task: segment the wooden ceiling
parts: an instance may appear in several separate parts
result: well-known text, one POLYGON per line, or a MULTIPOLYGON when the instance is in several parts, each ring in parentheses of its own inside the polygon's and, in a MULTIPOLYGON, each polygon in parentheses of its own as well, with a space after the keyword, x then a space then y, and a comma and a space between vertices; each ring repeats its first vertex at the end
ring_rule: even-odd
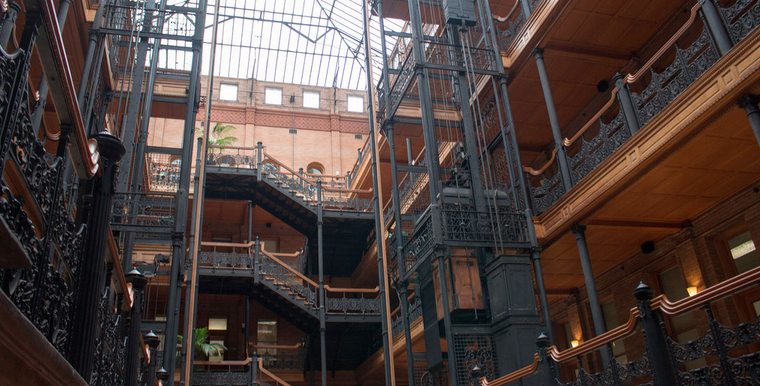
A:
MULTIPOLYGON (((727 108, 700 132, 651 169, 646 171, 633 183, 586 218, 582 223, 589 224, 586 235, 595 276, 599 276, 638 252, 643 241, 658 241, 679 231, 682 224, 692 221, 710 209, 740 192, 760 182, 760 156, 758 146, 743 110, 727 102, 727 108)), ((541 256, 547 288, 557 292, 583 286, 583 278, 574 236, 570 231, 548 245, 541 256)))

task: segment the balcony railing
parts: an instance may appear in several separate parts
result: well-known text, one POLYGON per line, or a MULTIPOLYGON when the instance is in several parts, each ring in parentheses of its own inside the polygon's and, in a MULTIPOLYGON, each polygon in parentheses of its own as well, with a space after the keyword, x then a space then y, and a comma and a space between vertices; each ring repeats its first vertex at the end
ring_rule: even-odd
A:
POLYGON ((176 195, 172 193, 150 192, 152 193, 115 193, 113 196, 113 207, 111 225, 114 230, 149 232, 153 231, 162 232, 169 232, 173 230, 176 213, 176 195))
POLYGON ((656 384, 716 384, 729 385, 758 383, 757 367, 760 362, 760 354, 757 349, 760 338, 760 319, 731 326, 721 323, 713 314, 713 305, 744 290, 756 287, 760 276, 760 268, 755 268, 744 273, 708 288, 697 294, 675 302, 670 302, 664 294, 653 298, 651 289, 642 283, 634 292, 638 306, 629 310, 629 318, 626 323, 607 332, 582 343, 576 347, 560 351, 556 346, 550 346, 546 335, 539 337, 539 347, 532 364, 493 380, 482 379, 481 386, 492 386, 513 384, 531 377, 546 377, 541 379, 556 381, 555 364, 576 363, 580 366, 576 376, 565 385, 598 384, 644 384, 648 382, 656 384), (644 355, 637 359, 629 358, 626 364, 612 358, 610 366, 600 373, 592 374, 583 368, 580 358, 608 348, 611 344, 624 338, 628 340, 637 339, 646 342, 644 355), (688 317, 694 320, 706 320, 706 335, 685 343, 678 342, 678 337, 670 337, 662 322, 662 318, 688 317), (704 312, 704 318, 695 317, 697 312, 704 312))
MULTIPOLYGON (((522 248, 529 247, 530 243, 529 236, 527 232, 527 219, 524 213, 516 212, 508 208, 502 208, 489 212, 478 212, 468 206, 447 204, 438 209, 430 207, 418 221, 414 234, 406 244, 404 248, 407 274, 412 273, 437 245, 450 245, 476 247, 515 247, 522 248), (438 216, 438 222, 441 227, 438 235, 434 228, 433 216, 438 216)), ((396 278, 398 273, 392 273, 396 278)))
POLYGON ((299 169, 299 172, 294 170, 266 152, 262 144, 256 147, 228 147, 210 146, 206 165, 221 168, 244 169, 255 170, 265 180, 284 193, 309 206, 316 206, 318 200, 317 193, 317 182, 322 181, 322 204, 325 209, 352 211, 371 211, 371 200, 361 196, 367 196, 372 191, 349 189, 350 177, 312 174, 299 169))
MULTIPOLYGON (((680 28, 636 73, 618 79, 607 103, 571 136, 563 141, 569 164, 572 184, 576 184, 608 158, 640 128, 646 125, 708 70, 720 58, 720 54, 708 27, 700 16, 701 2, 692 7, 689 18, 680 28)), ((539 213, 546 211, 565 193, 558 166, 556 149, 544 164, 538 168, 526 167, 534 212, 539 213)), ((718 9, 734 42, 738 42, 760 23, 760 2, 756 0, 738 1, 725 7, 718 3, 718 9)))

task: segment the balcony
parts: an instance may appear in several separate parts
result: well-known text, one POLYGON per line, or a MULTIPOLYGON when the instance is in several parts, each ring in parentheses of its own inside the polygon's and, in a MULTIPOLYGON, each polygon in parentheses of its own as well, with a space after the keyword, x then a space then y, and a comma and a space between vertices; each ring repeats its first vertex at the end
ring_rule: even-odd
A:
MULTIPOLYGON (((633 134, 639 131, 652 132, 651 125, 663 125, 662 121, 654 119, 676 102, 686 103, 683 95, 694 89, 693 85, 722 58, 708 28, 699 13, 702 6, 698 4, 691 8, 689 18, 667 42, 634 73, 619 79, 611 91, 607 102, 566 139, 562 142, 563 150, 567 155, 573 185, 587 185, 590 174, 598 178, 596 171, 601 165, 610 163, 607 159, 625 156, 617 150, 630 141, 633 134)), ((564 189, 559 171, 557 151, 553 151, 543 164, 535 167, 526 167, 533 208, 536 213, 546 212, 567 193, 564 189)), ((740 1, 728 6, 718 5, 718 9, 735 43, 739 44, 760 21, 757 17, 758 1, 749 5, 740 1)))

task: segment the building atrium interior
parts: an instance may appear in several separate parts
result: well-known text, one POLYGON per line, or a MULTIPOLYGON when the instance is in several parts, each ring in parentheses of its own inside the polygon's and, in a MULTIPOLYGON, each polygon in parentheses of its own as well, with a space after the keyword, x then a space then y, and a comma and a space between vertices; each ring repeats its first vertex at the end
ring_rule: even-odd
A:
POLYGON ((760 0, 3 0, 0 4, 0 359, 0 385, 253 386, 760 385, 760 166, 760 0))

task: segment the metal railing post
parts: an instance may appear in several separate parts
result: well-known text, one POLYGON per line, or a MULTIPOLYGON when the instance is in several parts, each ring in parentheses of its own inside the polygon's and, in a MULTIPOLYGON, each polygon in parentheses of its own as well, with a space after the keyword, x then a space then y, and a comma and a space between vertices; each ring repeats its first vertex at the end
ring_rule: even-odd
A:
POLYGON ((629 88, 628 88, 623 75, 617 72, 612 79, 618 90, 618 100, 627 126, 631 134, 636 133, 640 127, 636 114, 636 110, 632 100, 629 88))
POLYGON ((644 331, 646 346, 646 354, 649 360, 652 372, 652 378, 655 386, 673 385, 678 384, 676 374, 676 370, 673 365, 664 330, 660 318, 659 314, 652 310, 650 303, 653 296, 653 292, 649 286, 641 282, 633 292, 638 304, 639 316, 644 331))
POLYGON ((256 154, 257 164, 257 180, 261 180, 262 176, 262 172, 263 152, 263 142, 259 141, 256 148, 257 149, 256 154))

